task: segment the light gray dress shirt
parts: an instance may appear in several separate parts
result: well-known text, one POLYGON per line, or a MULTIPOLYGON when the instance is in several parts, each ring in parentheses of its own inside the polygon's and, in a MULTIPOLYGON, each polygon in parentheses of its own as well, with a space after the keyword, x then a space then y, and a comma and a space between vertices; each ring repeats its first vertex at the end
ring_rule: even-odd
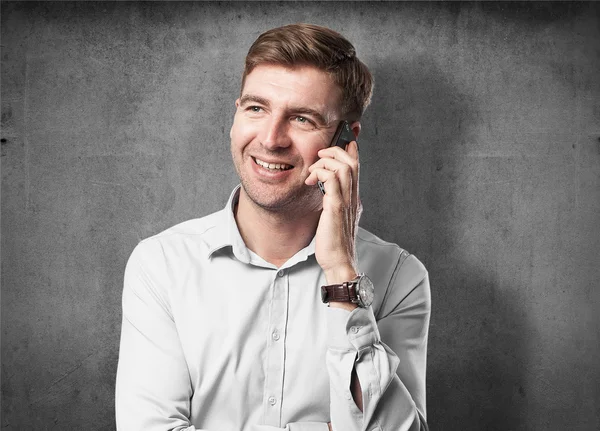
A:
POLYGON ((357 245, 359 270, 369 275, 375 286, 375 302, 367 309, 358 308, 350 312, 321 303, 320 286, 327 283, 314 255, 314 240, 279 268, 267 262, 246 247, 237 228, 233 212, 240 186, 231 195, 225 209, 205 217, 184 222, 141 242, 132 253, 125 272, 122 331, 116 386, 116 417, 118 430, 144 430, 277 431, 326 431, 330 420, 335 431, 372 430, 419 430, 425 417, 425 379, 427 340, 430 310, 430 290, 427 272, 421 262, 394 244, 385 242, 363 229, 358 230, 357 245), (350 392, 351 373, 354 366, 362 387, 364 414, 357 408, 350 392))

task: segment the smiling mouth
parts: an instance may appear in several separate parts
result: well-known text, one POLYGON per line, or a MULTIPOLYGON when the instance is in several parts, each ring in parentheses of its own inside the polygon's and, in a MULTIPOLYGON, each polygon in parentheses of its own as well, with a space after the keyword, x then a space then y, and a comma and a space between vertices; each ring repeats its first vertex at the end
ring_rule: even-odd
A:
POLYGON ((273 171, 285 171, 293 168, 293 166, 291 165, 280 163, 268 163, 254 157, 252 157, 255 162, 255 163, 264 168, 273 171))

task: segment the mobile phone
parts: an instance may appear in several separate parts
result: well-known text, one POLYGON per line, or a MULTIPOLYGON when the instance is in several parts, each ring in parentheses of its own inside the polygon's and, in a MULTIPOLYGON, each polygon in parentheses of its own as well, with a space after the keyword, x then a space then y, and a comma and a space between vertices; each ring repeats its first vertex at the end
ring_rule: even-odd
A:
POLYGON ((337 146, 345 150, 347 145, 352 141, 355 141, 356 139, 350 127, 348 122, 344 120, 340 122, 338 126, 331 142, 329 146, 337 146))
MULTIPOLYGON (((333 137, 329 147, 337 146, 345 150, 347 145, 351 142, 356 140, 354 134, 350 128, 349 123, 343 119, 339 124, 333 137)), ((318 181, 318 186, 323 195, 325 194, 324 186, 322 182, 318 181)))

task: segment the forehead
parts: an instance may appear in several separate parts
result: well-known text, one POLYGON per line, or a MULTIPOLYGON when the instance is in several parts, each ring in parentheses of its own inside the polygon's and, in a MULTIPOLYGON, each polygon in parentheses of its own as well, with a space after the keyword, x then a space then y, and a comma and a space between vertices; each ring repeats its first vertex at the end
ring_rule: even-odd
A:
POLYGON ((305 66, 290 68, 278 65, 258 65, 246 76, 242 96, 250 95, 262 97, 274 104, 291 105, 323 110, 333 114, 341 112, 342 90, 333 80, 329 74, 311 66, 305 66))

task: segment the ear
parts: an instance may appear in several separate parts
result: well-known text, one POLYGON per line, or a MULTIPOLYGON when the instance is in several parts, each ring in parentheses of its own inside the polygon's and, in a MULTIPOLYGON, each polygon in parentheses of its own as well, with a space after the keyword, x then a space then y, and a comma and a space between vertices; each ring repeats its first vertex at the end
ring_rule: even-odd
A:
POLYGON ((350 129, 351 129, 356 139, 359 135, 361 130, 361 125, 360 121, 356 120, 358 121, 353 121, 350 125, 350 129))
POLYGON ((240 98, 238 98, 237 100, 236 98, 235 104, 236 108, 239 108, 240 104, 240 98))

